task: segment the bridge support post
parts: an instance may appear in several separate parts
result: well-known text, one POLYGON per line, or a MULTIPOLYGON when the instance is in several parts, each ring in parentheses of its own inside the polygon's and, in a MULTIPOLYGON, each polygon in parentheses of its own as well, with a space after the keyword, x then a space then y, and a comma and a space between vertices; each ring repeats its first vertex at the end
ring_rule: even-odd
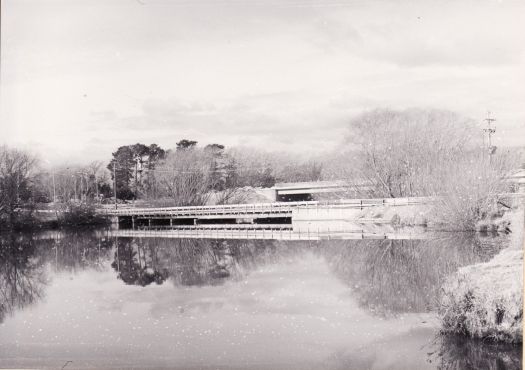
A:
POLYGON ((132 230, 135 230, 135 216, 133 216, 131 217, 132 223, 132 230))
POLYGON ((173 227, 173 219, 170 218, 170 228, 173 227))
POLYGON ((148 227, 151 228, 152 224, 152 220, 150 217, 148 220, 148 227))

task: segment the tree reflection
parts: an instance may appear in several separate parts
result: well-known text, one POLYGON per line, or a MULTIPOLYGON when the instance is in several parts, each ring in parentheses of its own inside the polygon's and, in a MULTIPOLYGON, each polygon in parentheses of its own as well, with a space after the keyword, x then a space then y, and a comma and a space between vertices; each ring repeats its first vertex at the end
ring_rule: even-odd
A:
POLYGON ((496 248, 490 248, 481 239, 468 235, 455 234, 451 237, 431 240, 397 240, 343 241, 334 243, 323 252, 334 272, 340 279, 351 287, 361 306, 373 313, 383 315, 411 312, 426 312, 436 308, 437 302, 438 290, 445 278, 462 266, 489 260, 496 252, 496 248))
POLYGON ((163 270, 158 258, 157 248, 144 243, 139 239, 115 238, 115 258, 111 265, 118 273, 117 277, 127 284, 145 286, 155 282, 158 284, 162 284, 168 276, 167 272, 163 270))
POLYGON ((229 279, 237 280, 261 264, 281 258, 286 248, 277 248, 275 241, 261 240, 221 240, 199 239, 135 238, 119 238, 114 240, 116 245, 112 267, 118 272, 117 276, 127 284, 146 286, 154 282, 160 285, 169 278, 177 285, 189 286, 218 285, 229 279))
POLYGON ((113 245, 111 239, 105 234, 94 231, 84 230, 80 231, 71 231, 67 232, 57 231, 43 233, 36 236, 39 240, 39 253, 45 255, 46 260, 53 264, 55 271, 74 273, 88 268, 98 270, 102 269, 105 262, 109 260, 110 256, 110 251, 113 245))
POLYGON ((439 370, 457 370, 472 369, 501 370, 517 370, 522 369, 522 345, 502 344, 493 343, 457 336, 444 336, 438 339, 438 350, 434 353, 429 353, 429 362, 437 362, 439 370))
MULTIPOLYGON (((259 267, 293 256, 299 258, 307 252, 316 254, 321 261, 325 260, 337 277, 351 288, 361 307, 375 314, 384 315, 412 312, 428 312, 436 307, 438 290, 445 278, 462 266, 489 260, 499 248, 471 235, 454 234, 453 237, 429 240, 339 240, 312 242, 296 241, 184 239, 156 238, 115 238, 116 246, 112 266, 118 273, 118 277, 128 284, 144 286, 154 283, 161 284, 169 278, 176 285, 191 286, 216 285, 228 280, 239 280, 259 267)), ((496 244, 501 246, 501 239, 496 244)))
POLYGON ((35 244, 32 239, 17 234, 9 233, 0 236, 0 322, 3 322, 7 314, 12 314, 15 310, 24 308, 40 299, 43 295, 44 288, 47 283, 47 278, 43 260, 35 255, 35 244))
POLYGON ((10 233, 0 235, 0 323, 4 320, 6 315, 37 302, 43 297, 45 288, 50 280, 49 271, 62 272, 74 272, 88 268, 101 269, 104 262, 108 260, 108 254, 112 243, 96 232, 92 231, 74 232, 60 232, 54 231, 34 234, 20 233, 21 234, 10 233))

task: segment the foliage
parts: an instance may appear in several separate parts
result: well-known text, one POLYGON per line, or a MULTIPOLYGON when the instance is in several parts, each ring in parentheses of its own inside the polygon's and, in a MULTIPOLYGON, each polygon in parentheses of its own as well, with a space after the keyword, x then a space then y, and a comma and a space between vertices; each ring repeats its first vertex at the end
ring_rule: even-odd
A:
POLYGON ((112 153, 113 157, 107 167, 111 174, 111 179, 116 183, 117 193, 117 198, 129 200, 136 198, 142 193, 157 193, 154 170, 158 162, 166 156, 166 152, 156 144, 152 144, 148 146, 137 142, 137 144, 119 147, 116 152, 112 153), (114 178, 114 172, 116 176, 116 182, 114 178))
POLYGON ((318 181, 322 180, 322 164, 316 161, 298 162, 292 162, 284 166, 277 174, 277 179, 281 182, 305 182, 318 181))
POLYGON ((65 165, 54 167, 48 170, 40 170, 35 177, 34 182, 33 197, 36 202, 52 202, 65 203, 73 201, 86 202, 98 202, 103 198, 111 195, 112 191, 108 184, 109 178, 108 173, 104 170, 102 161, 94 161, 85 166, 75 165, 65 165))
POLYGON ((446 163, 441 163, 441 168, 439 173, 428 187, 430 195, 438 195, 433 207, 434 222, 448 229, 467 230, 476 230, 476 225, 480 220, 493 223, 492 218, 499 215, 498 204, 510 190, 511 185, 503 179, 514 168, 515 160, 504 152, 492 155, 490 159, 478 152, 466 153, 455 161, 450 161, 446 163))
POLYGON ((436 204, 434 221, 450 229, 474 230, 476 222, 494 211, 494 206, 499 199, 499 194, 506 191, 506 184, 504 178, 515 165, 511 156, 504 153, 489 155, 480 140, 482 133, 472 122, 451 112, 435 110, 413 110, 397 111, 382 109, 365 113, 353 120, 350 125, 349 142, 354 148, 346 153, 350 158, 349 163, 354 167, 349 173, 350 180, 359 184, 365 183, 371 187, 369 195, 375 197, 395 197, 436 196, 440 201, 436 204))
POLYGON ((224 145, 213 143, 200 148, 196 140, 182 139, 177 144, 175 149, 166 151, 154 144, 148 147, 142 144, 121 147, 113 154, 113 158, 107 167, 111 174, 115 163, 117 195, 118 199, 146 199, 152 203, 185 205, 194 204, 204 204, 212 197, 217 203, 241 202, 243 197, 238 189, 245 186, 260 187, 271 187, 278 181, 316 181, 322 178, 322 165, 316 161, 307 161, 282 153, 271 153, 250 148, 236 148, 226 151, 224 145))
POLYGON ((149 201, 162 200, 162 203, 178 206, 207 204, 212 197, 215 203, 223 204, 239 197, 239 177, 235 160, 224 151, 224 146, 219 144, 212 144, 202 148, 197 147, 195 141, 182 140, 186 143, 179 145, 176 150, 169 151, 165 159, 159 163, 156 172, 156 185, 158 189, 156 197, 149 197, 149 201), (171 201, 165 201, 167 197, 171 201))
POLYGON ((355 149, 354 153, 358 164, 355 175, 373 185, 373 196, 390 197, 400 197, 429 195, 428 187, 444 165, 455 161, 463 156, 474 133, 472 123, 450 112, 433 110, 414 110, 397 111, 385 109, 378 109, 362 114, 350 122, 349 142, 355 149))
POLYGON ((17 210, 24 202, 28 202, 31 198, 32 194, 32 182, 36 165, 36 158, 27 152, 2 146, 0 149, 0 220, 3 220, 12 225, 16 222, 18 212, 17 210))
POLYGON ((254 149, 239 147, 241 148, 233 148, 228 151, 228 154, 231 158, 232 167, 235 172, 236 181, 239 186, 264 187, 272 187, 275 183, 275 178, 268 153, 254 149))
POLYGON ((176 149, 179 150, 191 149, 197 145, 197 141, 182 139, 175 145, 177 146, 176 149))
POLYGON ((205 205, 209 196, 208 191, 211 185, 211 181, 208 170, 210 164, 208 155, 203 150, 195 148, 189 148, 170 152, 165 160, 158 166, 157 177, 160 194, 172 199, 176 206, 205 205))
POLYGON ((442 333, 461 334, 477 338, 508 342, 522 342, 523 290, 523 251, 516 249, 506 249, 489 262, 466 267, 461 269, 447 280, 442 289, 440 312, 442 323, 442 333))
POLYGON ((269 152, 252 148, 240 147, 229 149, 228 154, 234 162, 237 170, 236 172, 239 186, 266 187, 274 186, 278 182, 289 182, 318 181, 323 179, 323 166, 321 162, 316 160, 309 160, 297 155, 289 153, 269 152))
POLYGON ((62 212, 58 213, 59 216, 58 221, 59 225, 64 226, 98 225, 102 225, 108 222, 107 218, 97 215, 95 206, 93 204, 79 203, 70 203, 63 206, 62 212))

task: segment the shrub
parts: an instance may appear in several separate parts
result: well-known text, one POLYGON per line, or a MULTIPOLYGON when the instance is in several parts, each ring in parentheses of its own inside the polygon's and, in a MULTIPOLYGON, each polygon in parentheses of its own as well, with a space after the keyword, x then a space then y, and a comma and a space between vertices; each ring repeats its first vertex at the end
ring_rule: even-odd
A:
POLYGON ((75 203, 71 203, 66 205, 65 205, 63 210, 59 214, 58 220, 58 224, 64 226, 96 225, 106 224, 108 221, 107 219, 97 214, 94 205, 90 204, 82 203, 77 204, 75 203))
POLYGON ((442 334, 459 334, 477 338, 508 342, 522 343, 523 290, 523 251, 516 249, 506 249, 489 262, 474 265, 462 268, 447 280, 442 289, 439 312, 442 320, 442 334))
POLYGON ((350 169, 349 182, 370 185, 369 195, 373 197, 405 197, 428 196, 435 197, 439 200, 433 205, 432 221, 447 229, 474 230, 478 221, 486 218, 492 213, 497 211, 497 204, 502 194, 509 191, 509 187, 504 178, 518 164, 513 160, 518 157, 505 153, 500 153, 489 155, 480 139, 481 131, 472 121, 461 117, 454 113, 445 111, 413 109, 401 111, 378 109, 358 116, 351 122, 349 142, 353 145, 347 155, 350 169))

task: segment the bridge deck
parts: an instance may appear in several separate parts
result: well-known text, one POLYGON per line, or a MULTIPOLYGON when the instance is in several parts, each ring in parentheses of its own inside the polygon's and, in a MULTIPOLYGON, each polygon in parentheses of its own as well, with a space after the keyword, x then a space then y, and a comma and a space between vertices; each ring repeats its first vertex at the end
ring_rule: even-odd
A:
POLYGON ((345 208, 357 208, 361 209, 369 207, 382 206, 394 206, 411 205, 428 203, 432 199, 428 198, 386 198, 384 199, 354 199, 324 202, 313 201, 297 202, 282 202, 250 204, 219 205, 211 206, 177 207, 147 208, 139 208, 99 209, 99 213, 108 216, 164 217, 169 218, 184 218, 214 216, 255 217, 266 217, 270 215, 276 217, 286 217, 291 215, 293 209, 300 208, 328 208, 332 209, 345 208))

